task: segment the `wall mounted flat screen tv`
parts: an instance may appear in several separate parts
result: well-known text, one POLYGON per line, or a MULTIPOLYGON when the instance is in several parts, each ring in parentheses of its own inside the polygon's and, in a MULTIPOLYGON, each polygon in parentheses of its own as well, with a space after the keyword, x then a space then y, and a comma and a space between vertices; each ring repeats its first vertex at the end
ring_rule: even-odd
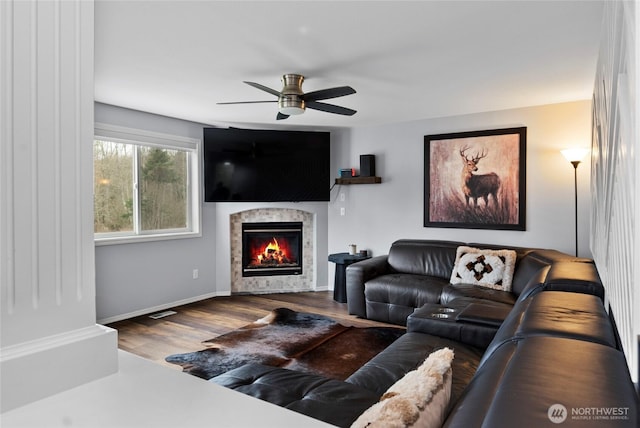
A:
POLYGON ((204 201, 209 202, 238 201, 253 202, 271 202, 330 201, 330 132, 255 130, 228 128, 205 128, 203 141, 204 159, 204 201))

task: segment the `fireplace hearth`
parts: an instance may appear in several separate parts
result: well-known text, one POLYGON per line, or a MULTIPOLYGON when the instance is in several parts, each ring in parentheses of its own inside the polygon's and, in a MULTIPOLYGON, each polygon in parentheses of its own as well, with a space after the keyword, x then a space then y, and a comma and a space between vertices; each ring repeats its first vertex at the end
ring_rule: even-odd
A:
POLYGON ((242 277, 288 275, 302 275, 302 231, 303 227, 302 222, 261 222, 257 223, 242 223, 242 277))

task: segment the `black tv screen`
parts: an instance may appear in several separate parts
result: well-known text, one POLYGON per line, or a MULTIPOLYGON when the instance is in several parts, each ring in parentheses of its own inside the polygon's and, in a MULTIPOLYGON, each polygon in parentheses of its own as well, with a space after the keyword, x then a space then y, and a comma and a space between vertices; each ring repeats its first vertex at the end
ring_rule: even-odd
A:
POLYGON ((204 198, 206 202, 241 201, 251 202, 302 201, 330 201, 330 132, 256 130, 215 128, 205 128, 203 141, 204 159, 204 198))

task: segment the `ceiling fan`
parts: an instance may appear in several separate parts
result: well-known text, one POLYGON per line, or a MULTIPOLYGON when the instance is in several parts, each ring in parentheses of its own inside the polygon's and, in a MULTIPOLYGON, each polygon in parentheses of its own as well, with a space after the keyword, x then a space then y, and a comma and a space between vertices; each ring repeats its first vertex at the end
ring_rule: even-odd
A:
POLYGON ((356 113, 356 111, 348 108, 321 102, 318 100, 322 100, 340 97, 356 93, 354 89, 348 86, 337 87, 314 91, 305 94, 302 90, 302 84, 304 80, 304 76, 297 74, 286 74, 282 76, 283 88, 280 92, 255 82, 243 81, 248 85, 269 93, 278 97, 278 101, 256 101, 224 102, 216 103, 221 105, 226 104, 274 103, 278 103, 278 113, 276 117, 277 120, 285 119, 292 115, 298 115, 304 113, 306 108, 337 114, 350 116, 356 113))

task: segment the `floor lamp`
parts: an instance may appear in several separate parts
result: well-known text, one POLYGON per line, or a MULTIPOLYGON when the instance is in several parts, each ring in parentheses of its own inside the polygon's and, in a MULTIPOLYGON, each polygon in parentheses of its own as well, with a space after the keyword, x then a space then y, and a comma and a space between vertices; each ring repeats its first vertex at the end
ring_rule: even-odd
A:
POLYGON ((561 151, 564 157, 573 165, 574 169, 574 195, 575 237, 575 252, 576 258, 578 255, 578 200, 577 196, 578 192, 577 187, 577 168, 586 154, 589 152, 589 149, 581 148, 575 148, 571 149, 566 149, 561 151))

